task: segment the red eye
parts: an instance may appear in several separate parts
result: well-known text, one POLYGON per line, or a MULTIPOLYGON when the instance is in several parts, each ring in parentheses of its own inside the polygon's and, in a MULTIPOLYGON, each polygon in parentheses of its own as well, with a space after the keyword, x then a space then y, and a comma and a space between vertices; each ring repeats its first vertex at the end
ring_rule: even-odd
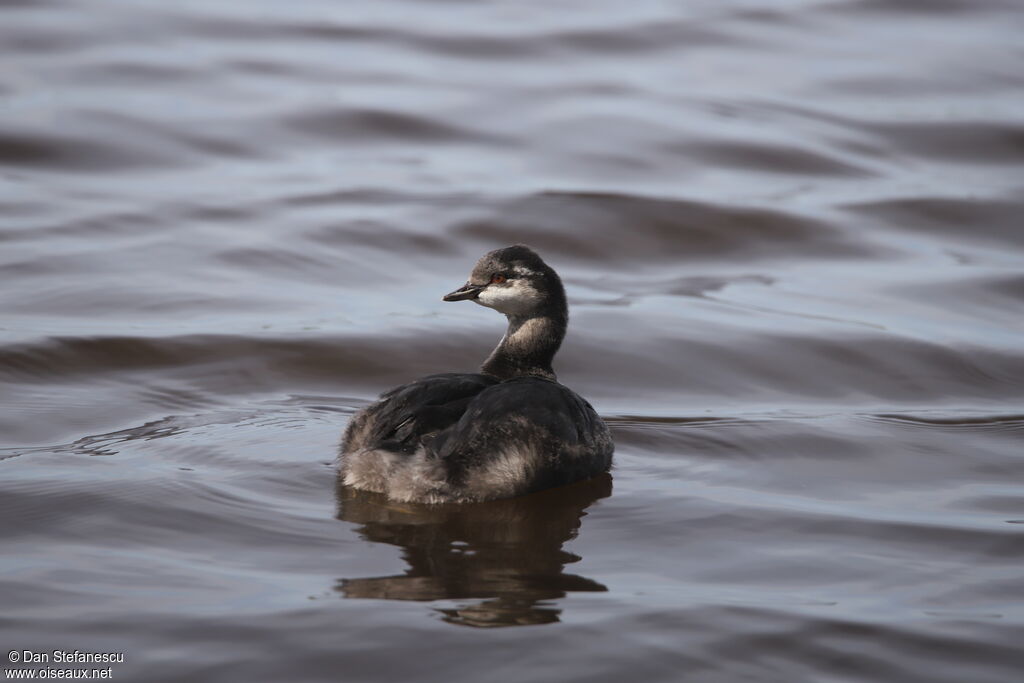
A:
POLYGON ((494 284, 500 284, 506 282, 506 277, 501 274, 494 274, 491 279, 490 282, 494 284))

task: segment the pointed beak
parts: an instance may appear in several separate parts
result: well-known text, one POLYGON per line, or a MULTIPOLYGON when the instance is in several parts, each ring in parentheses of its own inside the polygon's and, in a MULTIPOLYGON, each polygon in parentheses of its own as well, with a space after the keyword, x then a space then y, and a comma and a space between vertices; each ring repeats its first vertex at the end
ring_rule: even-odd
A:
POLYGON ((454 291, 443 296, 442 300, 447 302, 474 299, 478 296, 484 285, 474 285, 468 282, 464 286, 454 291))

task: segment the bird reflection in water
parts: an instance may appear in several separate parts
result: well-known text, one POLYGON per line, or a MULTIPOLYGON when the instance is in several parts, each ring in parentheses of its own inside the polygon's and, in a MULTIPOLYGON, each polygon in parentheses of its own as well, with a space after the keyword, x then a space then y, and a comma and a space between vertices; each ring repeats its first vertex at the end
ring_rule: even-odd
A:
POLYGON ((606 473, 585 481, 516 498, 479 503, 430 505, 396 503, 379 494, 339 486, 337 490, 338 519, 360 525, 356 532, 366 540, 399 546, 409 567, 403 575, 381 577, 340 579, 335 587, 344 597, 418 601, 478 599, 482 600, 452 609, 438 609, 445 621, 453 624, 478 627, 530 625, 557 622, 562 611, 551 602, 573 591, 602 592, 608 589, 594 580, 564 572, 565 565, 579 561, 580 557, 562 549, 565 542, 575 538, 587 507, 612 493, 612 477, 606 473))

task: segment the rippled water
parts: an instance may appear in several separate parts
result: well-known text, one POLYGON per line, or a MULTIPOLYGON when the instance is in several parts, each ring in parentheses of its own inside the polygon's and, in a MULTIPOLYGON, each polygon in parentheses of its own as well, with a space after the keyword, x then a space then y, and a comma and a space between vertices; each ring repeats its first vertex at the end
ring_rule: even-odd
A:
POLYGON ((969 0, 422 2, 184 2, 9 0, 0 3, 0 596, 0 640, 9 649, 123 651, 114 680, 313 680, 1016 681, 1024 664, 1024 228, 1024 13, 1019 2, 969 0), (618 452, 612 476, 519 499, 459 507, 398 505, 336 487, 333 458, 346 419, 382 390, 427 372, 475 369, 503 331, 501 317, 474 306, 440 303, 483 251, 523 240, 538 249, 565 278, 573 307, 570 335, 556 363, 561 380, 588 398, 613 427, 618 452))

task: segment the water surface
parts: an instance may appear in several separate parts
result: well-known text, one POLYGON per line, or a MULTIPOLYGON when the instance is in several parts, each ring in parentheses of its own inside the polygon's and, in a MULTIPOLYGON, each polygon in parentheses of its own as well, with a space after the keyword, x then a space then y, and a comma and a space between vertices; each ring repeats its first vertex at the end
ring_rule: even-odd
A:
POLYGON ((1024 352, 1024 116, 1024 13, 1016 2, 949 0, 526 2, 154 2, 0 2, 0 640, 10 649, 124 651, 117 680, 525 680, 1009 682, 1024 668, 1024 352), (589 399, 612 426, 618 449, 612 475, 522 499, 459 507, 401 505, 337 487, 333 459, 346 420, 381 391, 426 373, 475 369, 503 332, 501 317, 476 306, 441 303, 482 252, 517 241, 531 244, 564 276, 571 301, 571 331, 555 364, 561 380, 589 399))

